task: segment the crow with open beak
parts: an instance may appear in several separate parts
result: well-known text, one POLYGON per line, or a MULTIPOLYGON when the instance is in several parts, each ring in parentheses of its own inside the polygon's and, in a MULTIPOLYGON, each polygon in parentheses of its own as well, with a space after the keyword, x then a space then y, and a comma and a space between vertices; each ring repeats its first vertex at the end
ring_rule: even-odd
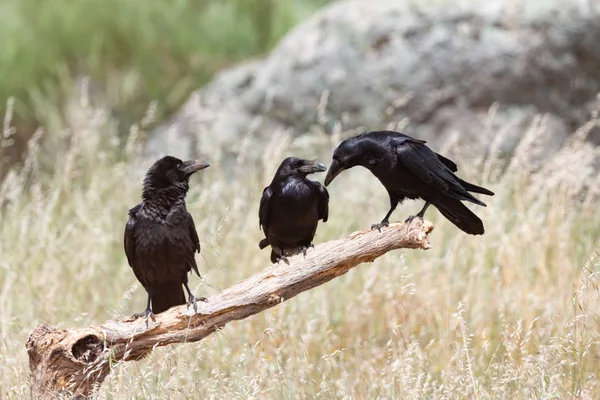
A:
POLYGON ((331 166, 325 179, 326 187, 343 171, 356 166, 366 167, 375 175, 387 190, 390 198, 390 209, 381 222, 371 226, 378 229, 389 224, 389 218, 395 209, 405 198, 414 199, 420 198, 426 201, 423 209, 415 216, 408 217, 406 223, 416 217, 422 218, 429 205, 434 205, 443 215, 464 232, 475 235, 485 233, 482 221, 461 202, 468 201, 481 206, 487 206, 468 192, 473 192, 492 196, 493 192, 465 181, 454 174, 458 169, 454 162, 434 152, 425 145, 425 141, 416 139, 398 132, 388 131, 368 132, 346 140, 335 149, 331 166))
POLYGON ((194 256, 196 252, 200 253, 200 244, 192 216, 187 212, 185 200, 191 175, 210 166, 205 162, 194 160, 184 162, 172 156, 167 156, 156 161, 146 174, 143 185, 142 202, 129 211, 129 217, 124 234, 124 247, 129 264, 137 278, 147 292, 148 300, 145 312, 134 315, 135 319, 145 315, 147 323, 149 318, 174 306, 186 304, 184 286, 189 296, 188 306, 192 305, 196 311, 196 299, 189 289, 187 273, 192 270, 200 276, 194 256))
POLYGON ((327 190, 318 182, 307 179, 307 175, 317 172, 322 172, 327 170, 325 165, 315 160, 310 161, 292 157, 283 160, 271 182, 263 191, 259 209, 259 225, 263 230, 266 236, 259 244, 260 250, 271 245, 271 260, 274 264, 280 260, 289 263, 286 256, 302 252, 306 254, 307 249, 312 246, 312 242, 318 225, 319 220, 327 221, 329 196, 327 190))

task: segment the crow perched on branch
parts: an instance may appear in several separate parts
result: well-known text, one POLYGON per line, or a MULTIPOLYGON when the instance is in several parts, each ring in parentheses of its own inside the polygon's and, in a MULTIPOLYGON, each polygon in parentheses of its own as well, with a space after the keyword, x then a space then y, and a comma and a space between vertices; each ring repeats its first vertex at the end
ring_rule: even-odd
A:
POLYGON ((264 231, 266 238, 260 241, 259 246, 262 249, 271 244, 271 260, 274 264, 281 259, 287 263, 286 255, 301 252, 305 253, 312 244, 319 220, 327 221, 329 196, 327 190, 318 182, 307 179, 308 174, 326 171, 325 165, 315 160, 310 161, 292 157, 284 159, 279 167, 270 185, 264 189, 260 203, 259 212, 259 225, 264 231))
POLYGON ((196 299, 189 289, 187 273, 193 270, 200 276, 194 256, 195 252, 200 252, 200 245, 193 219, 186 208, 185 199, 189 186, 189 179, 192 174, 209 166, 206 162, 194 160, 184 162, 172 156, 167 156, 158 160, 148 171, 143 183, 142 202, 129 211, 129 220, 124 231, 124 246, 128 261, 136 277, 148 292, 148 302, 145 312, 134 315, 134 318, 145 317, 154 319, 154 313, 158 314, 174 306, 186 303, 183 285, 189 294, 188 306, 193 305, 196 311, 196 299))
POLYGON ((449 220, 464 232, 475 235, 484 233, 483 222, 460 201, 468 201, 483 206, 487 206, 468 192, 473 192, 488 195, 495 195, 491 191, 462 180, 454 174, 458 168, 454 162, 434 152, 425 145, 425 141, 412 138, 399 132, 387 131, 378 132, 368 132, 346 140, 339 145, 334 152, 333 160, 325 180, 325 187, 344 170, 359 165, 369 169, 380 181, 387 190, 390 198, 390 209, 381 222, 371 227, 379 229, 389 224, 389 216, 405 198, 413 199, 420 198, 426 201, 423 209, 415 216, 410 216, 405 222, 409 222, 416 217, 423 218, 426 209, 432 204, 449 220))

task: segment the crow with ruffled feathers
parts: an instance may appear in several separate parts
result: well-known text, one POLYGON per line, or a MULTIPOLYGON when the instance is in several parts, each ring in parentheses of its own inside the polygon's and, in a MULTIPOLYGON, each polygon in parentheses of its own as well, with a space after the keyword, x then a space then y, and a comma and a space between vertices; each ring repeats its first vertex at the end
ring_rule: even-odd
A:
POLYGON ((329 196, 327 190, 318 182, 307 179, 307 175, 317 172, 324 172, 327 166, 315 160, 310 161, 290 156, 283 161, 276 172, 270 185, 264 188, 259 208, 259 225, 263 230, 266 236, 259 244, 260 249, 271 246, 271 260, 274 264, 280 260, 288 262, 286 255, 302 252, 306 254, 307 249, 312 246, 319 220, 327 221, 329 196))
POLYGON ((429 205, 433 205, 449 220, 464 232, 475 235, 485 233, 482 221, 461 202, 468 201, 481 206, 487 206, 468 192, 472 192, 492 196, 493 192, 465 181, 455 175, 458 169, 454 162, 434 152, 425 145, 425 141, 416 139, 398 132, 388 131, 376 131, 362 134, 344 141, 334 151, 333 160, 325 180, 325 186, 329 185, 335 177, 345 170, 357 166, 365 167, 375 175, 387 190, 390 198, 390 209, 381 222, 371 226, 381 231, 381 227, 389 225, 389 218, 395 209, 405 198, 426 200, 423 209, 415 216, 410 216, 405 222, 409 222, 416 217, 422 218, 429 205))
POLYGON ((189 180, 192 174, 210 166, 205 162, 194 160, 185 162, 172 156, 165 156, 154 163, 145 176, 142 194, 142 202, 130 210, 124 234, 124 247, 129 264, 137 278, 148 293, 147 309, 142 313, 133 316, 137 318, 143 316, 154 319, 154 315, 162 312, 174 306, 186 304, 184 286, 189 296, 188 306, 193 305, 196 311, 196 299, 189 289, 187 274, 192 270, 200 276, 194 256, 196 252, 200 253, 200 244, 192 216, 187 210, 185 200, 189 187, 189 180))

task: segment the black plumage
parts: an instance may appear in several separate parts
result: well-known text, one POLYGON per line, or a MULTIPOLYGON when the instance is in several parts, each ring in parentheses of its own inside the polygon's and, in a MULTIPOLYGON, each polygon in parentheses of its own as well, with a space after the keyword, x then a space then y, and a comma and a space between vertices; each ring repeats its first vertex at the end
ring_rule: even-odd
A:
POLYGON ((195 160, 184 162, 172 156, 167 156, 156 161, 146 174, 143 185, 142 202, 129 211, 129 217, 124 234, 124 246, 128 261, 136 277, 148 292, 147 308, 144 313, 136 314, 135 317, 146 316, 151 317, 172 307, 186 303, 185 296, 182 285, 187 289, 189 301, 196 309, 195 299, 188 286, 188 273, 192 270, 200 276, 194 256, 195 252, 200 252, 200 244, 193 219, 186 207, 185 199, 189 186, 189 179, 192 174, 209 166, 207 163, 195 160))
POLYGON ((307 179, 308 174, 325 171, 325 165, 315 160, 311 161, 301 159, 294 157, 289 157, 282 162, 274 176, 272 182, 263 191, 259 209, 259 224, 264 231, 266 237, 259 244, 260 249, 271 246, 271 260, 274 264, 281 259, 287 263, 286 256, 300 252, 305 252, 312 244, 319 220, 327 221, 329 196, 327 190, 318 182, 307 179))
POLYGON ((487 206, 468 192, 473 192, 492 196, 493 192, 465 181, 455 175, 458 168, 454 162, 434 152, 425 145, 425 141, 412 138, 399 132, 387 131, 365 133, 344 141, 334 150, 333 160, 325 180, 325 187, 344 170, 359 165, 369 169, 380 181, 387 190, 390 198, 390 209, 381 222, 372 226, 379 229, 389 224, 389 217, 399 203, 406 198, 413 199, 420 198, 426 201, 423 209, 415 216, 408 217, 407 222, 416 217, 422 218, 428 206, 432 204, 448 219, 463 231, 470 234, 484 234, 483 222, 461 202, 468 201, 483 206, 487 206))

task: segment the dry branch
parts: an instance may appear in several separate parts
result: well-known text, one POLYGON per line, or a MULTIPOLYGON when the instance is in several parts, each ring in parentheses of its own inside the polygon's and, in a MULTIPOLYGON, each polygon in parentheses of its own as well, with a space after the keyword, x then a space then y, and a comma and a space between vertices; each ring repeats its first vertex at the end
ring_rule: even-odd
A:
POLYGON ((26 345, 29 355, 31 374, 31 390, 33 398, 54 398, 61 393, 78 398, 92 397, 109 372, 114 362, 136 360, 150 353, 154 347, 177 343, 199 341, 231 321, 249 317, 345 273, 362 262, 370 262, 389 251, 401 248, 429 249, 430 245, 426 235, 434 228, 430 222, 416 219, 408 226, 401 224, 393 224, 381 232, 368 230, 353 233, 343 238, 320 244, 308 251, 305 258, 301 255, 291 257, 289 266, 282 263, 273 265, 208 299, 208 303, 199 303, 196 316, 184 306, 176 307, 158 315, 155 322, 150 321, 148 328, 143 320, 109 321, 99 326, 80 329, 60 330, 41 324, 32 332, 26 345))

